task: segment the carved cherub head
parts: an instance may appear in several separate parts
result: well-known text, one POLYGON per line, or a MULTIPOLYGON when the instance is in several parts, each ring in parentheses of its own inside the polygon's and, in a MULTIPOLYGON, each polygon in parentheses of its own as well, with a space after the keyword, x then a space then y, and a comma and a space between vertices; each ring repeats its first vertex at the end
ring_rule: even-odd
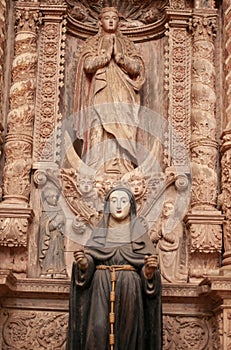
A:
POLYGON ((133 175, 130 179, 129 181, 132 192, 134 195, 136 199, 137 199, 143 196, 146 191, 147 187, 146 180, 145 182, 145 178, 137 175, 133 175))
POLYGON ((92 191, 94 184, 94 178, 91 176, 79 176, 78 179, 78 186, 79 192, 83 195, 88 195, 92 191))

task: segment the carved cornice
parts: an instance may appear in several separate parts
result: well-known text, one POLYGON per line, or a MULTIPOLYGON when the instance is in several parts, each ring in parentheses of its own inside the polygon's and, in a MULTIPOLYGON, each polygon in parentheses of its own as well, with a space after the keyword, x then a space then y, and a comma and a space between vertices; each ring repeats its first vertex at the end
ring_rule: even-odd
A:
POLYGON ((17 279, 16 278, 13 274, 11 270, 0 270, 0 297, 1 297, 8 294, 14 287, 16 283, 17 279))
MULTIPOLYGON (((231 278, 230 280, 231 272, 231 268, 229 273, 228 274, 225 270, 220 272, 222 273, 218 276, 209 276, 203 280, 200 284, 198 288, 198 294, 200 295, 204 295, 215 294, 221 298, 224 299, 228 299, 230 300, 229 304, 227 303, 226 302, 226 307, 229 308, 231 307, 231 278)), ((222 306, 224 309, 225 305, 222 306)))
POLYGON ((221 212, 215 210, 207 211, 197 210, 199 211, 194 210, 196 211, 189 212, 186 216, 184 220, 186 224, 187 225, 196 224, 200 224, 205 223, 203 224, 219 225, 223 223, 224 219, 224 215, 221 214, 221 212))

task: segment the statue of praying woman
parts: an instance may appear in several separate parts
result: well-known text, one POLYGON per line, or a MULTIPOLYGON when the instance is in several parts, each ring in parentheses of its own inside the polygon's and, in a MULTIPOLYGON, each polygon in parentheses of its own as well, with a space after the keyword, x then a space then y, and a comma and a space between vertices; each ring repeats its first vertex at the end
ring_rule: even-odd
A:
POLYGON ((94 230, 85 248, 79 248, 74 254, 75 261, 73 265, 70 298, 69 329, 67 350, 162 350, 161 327, 161 282, 157 255, 147 233, 147 227, 143 219, 136 216, 136 204, 135 199, 131 191, 123 187, 111 189, 105 198, 104 215, 101 221, 94 230))
POLYGON ((88 165, 96 170, 99 174, 110 173, 114 173, 123 174, 133 169, 137 162, 137 145, 136 141, 138 121, 138 115, 140 104, 140 97, 139 92, 145 81, 145 73, 144 64, 140 54, 132 41, 120 32, 120 18, 117 9, 113 7, 106 7, 101 10, 99 18, 99 33, 86 41, 81 50, 78 61, 75 94, 74 119, 74 127, 76 131, 77 138, 83 141, 82 158, 88 165))

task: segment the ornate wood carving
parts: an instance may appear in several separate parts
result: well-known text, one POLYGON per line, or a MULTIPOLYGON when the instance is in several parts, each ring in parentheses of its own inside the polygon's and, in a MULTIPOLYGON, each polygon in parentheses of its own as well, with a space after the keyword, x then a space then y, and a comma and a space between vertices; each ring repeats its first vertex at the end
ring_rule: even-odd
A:
MULTIPOLYGON (((51 180, 45 170, 58 164, 60 159, 61 129, 61 115, 59 111, 59 93, 63 84, 65 40, 66 26, 69 33, 83 39, 95 34, 98 30, 96 26, 101 1, 67 0, 25 0, 11 2, 17 10, 15 38, 15 52, 13 60, 9 112, 7 117, 6 160, 4 171, 4 200, 0 206, 0 296, 7 300, 9 294, 16 296, 25 310, 25 298, 36 295, 37 300, 51 297, 53 309, 58 310, 60 297, 68 298, 69 284, 67 280, 17 278, 4 272, 3 268, 10 268, 15 274, 23 272, 25 277, 28 261, 28 228, 32 215, 28 205, 30 193, 30 169, 46 169, 35 173, 35 183, 40 189, 51 180), (37 42, 37 26, 40 22, 39 11, 43 16, 43 24, 38 47, 37 42), (39 52, 39 62, 37 66, 37 52, 39 52), (67 25, 64 18, 66 14, 67 25)), ((168 97, 168 119, 178 137, 171 140, 168 133, 165 142, 165 166, 187 164, 187 151, 191 152, 192 177, 192 210, 185 218, 190 245, 190 282, 196 282, 210 273, 217 273, 222 241, 222 215, 216 210, 218 181, 216 167, 218 148, 217 122, 215 116, 215 50, 214 41, 216 14, 213 0, 194 0, 195 9, 191 10, 192 0, 148 1, 134 0, 129 2, 120 2, 125 8, 122 31, 136 42, 141 42, 167 35, 168 45, 165 49, 165 71, 158 79, 165 75, 165 86, 168 97), (191 16, 190 32, 186 27, 191 16)), ((230 278, 225 275, 202 286, 176 282, 163 284, 164 312, 164 349, 227 349, 231 347, 230 332, 231 316, 229 299, 231 287, 230 278), (187 299, 192 301, 194 315, 182 315, 182 306, 187 299), (204 292, 211 295, 216 305, 211 306, 207 300, 202 301, 204 292), (201 316, 206 307, 215 312, 213 317, 201 316)), ((0 343, 4 349, 50 349, 65 349, 65 336, 67 324, 67 314, 59 312, 14 310, 10 307, 2 309, 0 320, 1 337, 0 343)), ((231 44, 231 6, 229 0, 224 0, 224 41, 226 53, 225 68, 226 119, 221 150, 222 156, 222 193, 219 198, 225 216, 224 231, 224 253, 223 268, 227 273, 231 265, 231 110, 231 44)), ((80 189, 81 175, 72 169, 62 169, 63 190, 67 199, 68 209, 73 215, 73 231, 81 236, 88 222, 95 223, 100 218, 94 208, 99 208, 96 197, 80 189), (82 204, 81 215, 87 210, 92 215, 90 219, 86 217, 76 218, 76 206, 82 204)), ((141 195, 137 192, 138 210, 150 210, 149 194, 161 194, 181 181, 173 177, 164 187, 159 175, 150 179, 142 178, 141 195)), ((0 112, 2 103, 3 74, 1 69, 4 58, 5 22, 4 13, 7 1, 0 0, 0 112)), ((93 184, 94 192, 97 188, 103 197, 109 186, 120 183, 121 178, 111 178, 109 182, 105 177, 102 182, 93 184)), ((37 187, 36 193, 31 201, 35 207, 39 196, 37 187)), ((32 256, 37 248, 35 239, 30 247, 32 256)), ((139 179, 135 176, 128 181, 130 186, 136 186, 132 183, 139 179)), ((39 223, 39 214, 35 226, 39 223)))
POLYGON ((169 0, 160 1, 162 0, 155 1, 149 0, 142 1, 136 0, 128 2, 124 2, 116 0, 108 1, 103 1, 99 0, 95 1, 67 0, 68 6, 68 28, 70 32, 82 38, 86 38, 90 35, 96 34, 98 27, 98 17, 102 7, 109 6, 115 6, 121 14, 121 31, 126 35, 131 36, 133 41, 138 41, 145 40, 161 36, 165 30, 165 25, 167 18, 167 8, 169 4, 169 0))
POLYGON ((222 193, 220 196, 220 202, 222 206, 223 211, 225 215, 224 230, 224 246, 225 252, 223 256, 223 264, 224 268, 231 269, 231 205, 230 201, 231 191, 231 175, 230 171, 231 167, 231 91, 230 87, 231 83, 231 76, 230 72, 231 64, 231 48, 230 44, 231 30, 230 24, 231 16, 231 6, 230 2, 226 0, 224 3, 224 19, 225 49, 226 53, 225 68, 226 94, 226 101, 225 120, 224 131, 222 137, 222 145, 221 149, 222 155, 221 165, 222 169, 222 193))
POLYGON ((42 28, 39 52, 38 72, 37 87, 38 85, 36 104, 35 126, 34 131, 35 135, 33 147, 33 154, 34 168, 41 167, 41 162, 46 164, 58 162, 60 160, 61 122, 62 117, 59 111, 59 90, 63 83, 65 36, 65 21, 63 18, 65 11, 65 6, 57 7, 53 8, 51 6, 50 10, 46 10, 46 7, 42 8, 44 24, 42 28))
POLYGON ((6 161, 4 169, 4 201, 8 203, 27 203, 30 192, 30 171, 32 163, 31 155, 32 153, 32 135, 34 116, 34 111, 36 83, 37 53, 37 45, 36 40, 39 21, 39 14, 37 9, 25 9, 19 6, 16 10, 16 22, 15 53, 12 68, 12 85, 10 91, 10 111, 8 115, 8 120, 6 142, 5 153, 6 157, 6 161))
POLYGON ((54 312, 26 311, 3 310, 4 321, 2 333, 3 340, 2 349, 41 349, 50 349, 65 350, 66 346, 66 336, 68 317, 68 313, 54 312))
MULTIPOLYGON (((216 19, 216 10, 208 9, 205 16, 201 10, 195 10, 189 26, 192 36, 192 44, 193 48, 192 57, 191 120, 191 142, 190 146, 191 154, 192 182, 191 210, 186 219, 187 224, 190 234, 190 271, 191 277, 201 277, 210 271, 217 269, 219 257, 221 253, 222 241, 222 228, 221 230, 222 218, 221 213, 216 210, 218 189, 217 167, 218 149, 218 144, 216 140, 216 130, 215 107, 216 100, 215 87, 215 66, 214 61, 215 53, 214 40, 217 28, 216 19), (208 217, 211 219, 209 224, 208 217)), ((198 2, 198 7, 204 7, 205 5, 198 2)))
POLYGON ((0 113, 2 116, 2 112, 3 94, 3 79, 4 69, 3 71, 4 63, 4 55, 5 37, 5 33, 6 17, 5 19, 6 11, 6 2, 5 0, 1 0, 0 3, 0 113))
POLYGON ((203 317, 175 316, 164 316, 164 349, 189 349, 200 350, 216 348, 218 349, 220 344, 219 345, 218 340, 215 335, 217 331, 214 323, 214 328, 211 327, 211 320, 207 317, 203 317), (216 343, 212 342, 216 339, 216 343))
MULTIPOLYGON (((27 247, 27 231, 30 220, 32 216, 32 210, 27 208, 30 192, 30 174, 32 163, 32 145, 36 83, 37 55, 37 32, 40 21, 38 9, 33 6, 23 7, 17 3, 15 9, 15 38, 14 55, 12 67, 12 84, 10 90, 10 101, 9 112, 7 118, 7 130, 5 150, 5 154, 6 160, 3 172, 4 180, 4 199, 0 209, 0 234, 1 238, 0 243, 1 246, 15 247, 27 247)), ((27 260, 26 249, 23 259, 27 260)), ((26 265, 24 271, 26 270, 26 265)))
POLYGON ((188 154, 190 137, 190 75, 191 71, 190 56, 191 53, 190 38, 185 28, 177 28, 177 24, 174 23, 174 14, 172 14, 172 24, 168 28, 167 34, 169 41, 169 45, 165 49, 166 70, 165 81, 165 88, 168 92, 169 103, 168 114, 169 127, 173 130, 172 131, 168 131, 165 145, 170 148, 170 152, 165 151, 165 164, 170 165, 186 167, 186 170, 189 164, 188 154), (170 154, 173 159, 167 159, 170 154))
POLYGON ((216 122, 215 117, 215 103, 216 99, 214 81, 215 77, 214 56, 214 38, 216 30, 216 12, 210 16, 194 15, 190 24, 190 29, 192 30, 193 44, 192 75, 192 109, 191 113, 192 125, 192 140, 191 144, 192 162, 192 174, 193 178, 192 187, 193 194, 192 203, 192 208, 199 208, 200 210, 213 209, 216 204, 217 194, 217 164, 216 160, 217 154, 217 143, 215 137, 216 122), (210 191, 206 190, 206 182, 210 187, 210 191))

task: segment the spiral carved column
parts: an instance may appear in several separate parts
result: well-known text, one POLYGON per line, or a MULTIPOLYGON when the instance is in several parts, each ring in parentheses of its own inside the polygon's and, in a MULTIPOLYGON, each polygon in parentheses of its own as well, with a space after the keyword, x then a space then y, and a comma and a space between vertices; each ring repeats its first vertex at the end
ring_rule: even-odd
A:
POLYGON ((37 66, 37 31, 40 20, 38 7, 33 3, 26 7, 24 3, 15 2, 15 33, 14 56, 11 69, 12 75, 10 92, 9 111, 7 118, 7 133, 5 141, 5 164, 3 172, 3 201, 0 206, 0 245, 2 257, 2 263, 0 267, 4 266, 4 260, 12 261, 12 270, 16 272, 25 273, 26 269, 28 239, 27 234, 29 223, 34 211, 29 207, 30 185, 30 176, 32 164, 32 154, 33 132, 35 109, 36 78, 37 66), (14 258, 10 260, 10 256, 14 256, 14 258))
POLYGON ((216 31, 216 10, 211 9, 194 9, 194 13, 190 23, 190 29, 192 33, 192 45, 193 49, 192 62, 191 121, 191 142, 190 146, 191 154, 192 184, 191 209, 186 219, 186 223, 190 234, 190 278, 201 278, 206 275, 217 269, 218 267, 222 244, 222 217, 220 212, 216 210, 218 189, 217 167, 218 149, 218 144, 216 140, 216 130, 215 107, 216 100, 215 87, 215 51, 214 42, 216 31))

